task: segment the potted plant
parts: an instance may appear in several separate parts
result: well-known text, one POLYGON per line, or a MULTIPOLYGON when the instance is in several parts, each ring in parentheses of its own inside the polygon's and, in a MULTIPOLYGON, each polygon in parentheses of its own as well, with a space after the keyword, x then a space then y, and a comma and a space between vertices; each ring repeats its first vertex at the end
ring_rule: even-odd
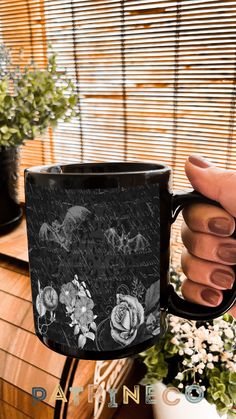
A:
MULTIPOLYGON (((229 313, 212 321, 202 322, 191 321, 179 318, 172 315, 168 315, 168 325, 166 333, 155 346, 140 354, 141 358, 146 366, 146 374, 141 384, 163 383, 155 387, 158 395, 158 401, 155 407, 157 418, 168 419, 183 417, 187 412, 187 417, 194 419, 200 414, 204 417, 215 418, 224 415, 225 418, 236 418, 236 347, 235 343, 236 333, 236 321, 229 313), (184 393, 191 384, 197 384, 204 393, 205 401, 201 404, 201 409, 195 404, 187 403, 180 403, 175 406, 166 406, 166 411, 162 410, 161 414, 157 411, 165 408, 160 394, 166 386, 172 386, 184 393), (215 404, 215 410, 209 404, 215 404), (205 413, 201 410, 207 408, 205 413)), ((176 279, 180 284, 179 275, 172 272, 176 279)))
POLYGON ((17 190, 19 148, 27 140, 33 140, 35 137, 43 134, 49 126, 55 128, 59 120, 68 121, 78 113, 78 109, 77 105, 78 97, 73 84, 66 76, 65 72, 58 72, 56 62, 56 54, 51 53, 48 59, 48 63, 45 69, 40 69, 32 62, 27 66, 22 67, 12 63, 11 55, 11 51, 1 44, 0 49, 0 181, 0 233, 5 233, 17 225, 22 215, 22 211, 18 201, 17 190))

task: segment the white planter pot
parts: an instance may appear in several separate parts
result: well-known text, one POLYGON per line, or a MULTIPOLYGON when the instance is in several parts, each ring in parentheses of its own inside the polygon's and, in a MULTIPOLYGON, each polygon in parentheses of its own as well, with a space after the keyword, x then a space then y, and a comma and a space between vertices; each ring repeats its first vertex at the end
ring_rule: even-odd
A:
MULTIPOLYGON (((164 384, 160 382, 155 385, 155 400, 157 400, 157 403, 153 405, 154 415, 155 419, 184 419, 182 418, 191 419, 219 419, 220 417, 214 405, 210 404, 204 399, 197 403, 192 403, 187 400, 184 394, 180 393, 170 392, 167 397, 171 402, 179 400, 176 405, 170 405, 165 402, 165 393, 164 393, 167 388, 164 384)), ((223 419, 227 419, 227 415, 225 415, 220 418, 223 419)))

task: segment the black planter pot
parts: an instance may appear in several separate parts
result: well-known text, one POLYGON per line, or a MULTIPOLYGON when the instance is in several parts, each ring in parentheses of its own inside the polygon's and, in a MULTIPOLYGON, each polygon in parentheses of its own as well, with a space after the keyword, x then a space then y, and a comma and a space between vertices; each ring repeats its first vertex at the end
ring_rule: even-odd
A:
POLYGON ((19 149, 15 147, 9 148, 0 148, 0 234, 4 234, 9 232, 13 229, 20 223, 23 213, 22 209, 19 204, 17 190, 18 171, 19 161, 19 149))

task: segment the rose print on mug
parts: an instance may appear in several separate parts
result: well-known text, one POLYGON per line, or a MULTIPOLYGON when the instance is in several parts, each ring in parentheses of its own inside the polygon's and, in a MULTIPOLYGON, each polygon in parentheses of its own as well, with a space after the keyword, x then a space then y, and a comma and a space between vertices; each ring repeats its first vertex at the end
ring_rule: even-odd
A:
POLYGON ((117 305, 112 309, 110 323, 112 338, 118 343, 124 346, 131 344, 135 339, 140 328, 142 325, 142 333, 149 337, 154 336, 160 333, 160 323, 158 314, 159 312, 159 301, 157 300, 158 286, 159 286, 157 281, 152 284, 146 291, 144 298, 143 293, 145 288, 141 282, 136 277, 132 283, 133 287, 132 288, 131 295, 117 294, 117 305), (142 300, 144 299, 143 305, 139 302, 138 297, 142 300))
POLYGON ((126 346, 130 344, 136 337, 138 328, 144 321, 144 310, 137 298, 130 295, 117 294, 117 304, 112 310, 110 323, 111 327, 111 336, 116 342, 126 346))

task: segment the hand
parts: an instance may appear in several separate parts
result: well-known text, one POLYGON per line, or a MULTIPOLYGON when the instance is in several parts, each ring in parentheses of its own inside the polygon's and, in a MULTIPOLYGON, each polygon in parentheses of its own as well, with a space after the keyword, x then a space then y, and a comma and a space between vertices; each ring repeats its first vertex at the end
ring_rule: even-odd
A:
MULTIPOLYGON (((236 240, 230 237, 235 230, 236 206, 236 171, 220 169, 198 155, 193 155, 188 158, 185 165, 186 174, 194 189, 200 192, 207 197, 219 202, 224 209, 205 204, 197 204, 191 205, 183 210, 184 222, 182 228, 182 239, 186 249, 182 253, 182 269, 187 278, 184 281, 182 287, 182 294, 188 300, 200 304, 213 307, 219 305, 223 299, 222 290, 231 289, 235 279, 235 274, 232 266, 236 264, 236 240)), ((231 314, 236 318, 236 303, 231 310, 231 314)))

